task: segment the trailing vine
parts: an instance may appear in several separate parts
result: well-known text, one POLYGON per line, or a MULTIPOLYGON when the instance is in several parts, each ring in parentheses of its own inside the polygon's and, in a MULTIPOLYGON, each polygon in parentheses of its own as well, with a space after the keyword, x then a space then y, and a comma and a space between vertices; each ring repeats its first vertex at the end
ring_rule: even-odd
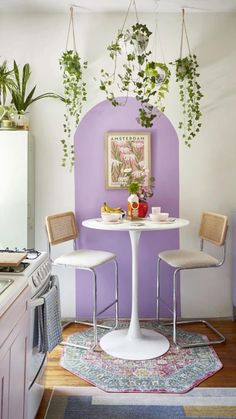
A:
POLYGON ((74 49, 70 50, 66 49, 62 54, 59 60, 60 69, 62 70, 63 74, 64 99, 65 105, 64 122, 63 124, 64 136, 61 142, 63 149, 62 166, 64 167, 68 166, 71 172, 75 162, 74 151, 74 145, 71 138, 72 134, 72 124, 75 128, 78 126, 84 103, 87 99, 87 93, 86 84, 83 80, 83 70, 87 68, 87 61, 83 62, 76 49, 73 18, 73 6, 70 9, 71 14, 67 40, 67 46, 71 25, 72 25, 74 49))
POLYGON ((62 166, 64 167, 68 164, 71 171, 74 164, 74 145, 71 143, 72 119, 75 129, 79 122, 83 107, 83 105, 87 98, 86 84, 83 80, 83 69, 87 69, 87 62, 82 62, 78 53, 72 50, 64 51, 59 61, 60 68, 63 72, 64 100, 66 109, 64 115, 64 124, 63 122, 64 137, 61 141, 63 148, 62 166))
POLYGON ((119 31, 115 41, 110 44, 107 49, 110 57, 114 62, 114 71, 110 74, 103 69, 101 71, 100 88, 105 94, 107 99, 111 102, 113 106, 123 105, 123 102, 119 103, 116 98, 114 92, 116 86, 121 93, 126 95, 126 99, 132 93, 140 103, 139 114, 136 120, 144 127, 152 127, 154 118, 164 111, 163 99, 169 87, 170 71, 166 64, 153 61, 150 57, 152 52, 146 49, 152 32, 148 29, 146 25, 137 22, 125 31, 119 31), (125 52, 125 59, 122 68, 122 72, 117 73, 117 64, 118 58, 125 52))
POLYGON ((199 73, 199 66, 196 55, 191 53, 184 18, 184 9, 182 12, 182 31, 181 36, 180 57, 174 61, 175 69, 176 81, 179 85, 179 98, 182 106, 183 116, 179 123, 178 127, 182 130, 184 142, 188 147, 191 147, 191 142, 196 136, 202 126, 201 119, 202 114, 200 108, 200 102, 203 95, 201 91, 201 87, 198 81, 199 73), (183 35, 185 30, 185 33, 189 54, 182 58, 183 42, 183 35))
POLYGON ((190 55, 183 58, 180 58, 175 61, 176 69, 176 80, 179 85, 179 93, 180 101, 182 105, 183 113, 183 119, 179 123, 179 127, 183 132, 183 137, 185 144, 189 147, 191 146, 191 142, 200 130, 202 124, 200 123, 202 114, 200 108, 200 101, 203 96, 201 92, 201 87, 197 80, 199 76, 198 69, 199 65, 198 64, 196 55, 190 55))

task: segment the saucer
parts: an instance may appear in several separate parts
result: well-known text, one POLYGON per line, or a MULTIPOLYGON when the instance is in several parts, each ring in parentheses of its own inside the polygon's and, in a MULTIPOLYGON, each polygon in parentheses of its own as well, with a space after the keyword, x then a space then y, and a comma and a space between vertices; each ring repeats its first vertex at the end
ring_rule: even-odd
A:
POLYGON ((96 221, 101 222, 103 224, 109 225, 114 224, 119 224, 123 222, 122 220, 115 220, 109 221, 105 221, 101 219, 97 219, 96 221))
POLYGON ((172 223, 176 221, 176 218, 169 217, 168 219, 164 220, 153 220, 149 218, 148 220, 153 223, 158 223, 165 224, 165 223, 167 224, 172 223))
POLYGON ((129 225, 133 227, 138 227, 143 226, 146 224, 142 222, 133 222, 129 225))

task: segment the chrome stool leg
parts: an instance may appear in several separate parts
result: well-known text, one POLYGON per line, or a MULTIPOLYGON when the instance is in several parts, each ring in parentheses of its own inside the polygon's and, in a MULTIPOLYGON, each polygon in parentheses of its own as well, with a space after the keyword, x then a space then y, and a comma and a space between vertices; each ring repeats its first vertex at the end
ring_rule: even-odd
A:
POLYGON ((176 337, 176 333, 177 315, 176 298, 176 274, 178 273, 179 269, 177 269, 174 271, 173 278, 173 342, 176 346, 177 344, 176 337))
POLYGON ((159 303, 160 297, 160 264, 161 260, 158 256, 157 265, 157 283, 156 306, 156 317, 158 322, 159 322, 160 314, 160 301, 159 303))
POLYGON ((98 313, 97 310, 97 278, 95 270, 91 268, 84 269, 91 272, 93 277, 93 323, 89 322, 76 320, 67 322, 63 327, 63 329, 72 323, 75 323, 93 327, 94 333, 94 342, 92 348, 81 345, 72 344, 65 342, 60 343, 65 346, 69 346, 76 347, 83 349, 92 349, 95 351, 102 351, 98 343, 97 328, 100 328, 110 330, 118 328, 119 318, 119 312, 118 289, 118 264, 115 258, 111 260, 114 262, 115 292, 115 300, 98 313), (113 306, 115 304, 115 326, 109 326, 97 323, 97 317, 103 313, 109 308, 113 306))
POLYGON ((177 321, 176 298, 176 274, 180 271, 185 269, 177 269, 174 271, 173 278, 173 342, 177 347, 182 348, 200 347, 223 343, 227 339, 225 339, 224 335, 211 325, 208 321, 200 319, 188 320, 181 320, 177 321), (193 324, 196 323, 200 323, 204 324, 217 335, 219 339, 215 340, 209 340, 205 342, 200 342, 202 341, 197 342, 180 344, 177 340, 177 338, 176 329, 178 324, 193 324))
POLYGON ((119 293, 118 284, 118 264, 116 260, 116 259, 113 260, 115 267, 115 326, 114 328, 115 330, 118 326, 119 322, 119 308, 118 291, 119 293))

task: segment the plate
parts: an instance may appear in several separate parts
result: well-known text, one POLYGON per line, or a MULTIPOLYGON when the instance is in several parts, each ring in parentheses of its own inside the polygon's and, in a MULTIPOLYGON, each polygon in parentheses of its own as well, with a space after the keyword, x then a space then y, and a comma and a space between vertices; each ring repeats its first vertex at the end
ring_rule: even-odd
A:
POLYGON ((152 220, 149 218, 148 220, 153 223, 168 224, 172 223, 176 221, 176 218, 170 218, 172 217, 168 218, 167 220, 157 220, 159 221, 152 220))
POLYGON ((101 223, 104 224, 108 225, 115 224, 119 224, 123 222, 122 220, 112 221, 105 221, 101 219, 96 219, 96 221, 101 223))
POLYGON ((135 227, 143 226, 146 224, 142 222, 132 222, 130 225, 130 226, 135 227))

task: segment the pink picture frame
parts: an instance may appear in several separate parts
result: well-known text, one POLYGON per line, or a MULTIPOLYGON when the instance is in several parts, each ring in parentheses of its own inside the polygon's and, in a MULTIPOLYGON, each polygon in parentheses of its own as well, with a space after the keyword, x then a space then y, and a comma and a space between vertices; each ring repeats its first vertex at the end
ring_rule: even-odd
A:
POLYGON ((138 132, 107 132, 105 135, 105 189, 126 189, 122 182, 124 183, 125 177, 125 169, 132 169, 133 173, 141 171, 145 168, 151 173, 151 133, 147 131, 142 131, 138 132))

